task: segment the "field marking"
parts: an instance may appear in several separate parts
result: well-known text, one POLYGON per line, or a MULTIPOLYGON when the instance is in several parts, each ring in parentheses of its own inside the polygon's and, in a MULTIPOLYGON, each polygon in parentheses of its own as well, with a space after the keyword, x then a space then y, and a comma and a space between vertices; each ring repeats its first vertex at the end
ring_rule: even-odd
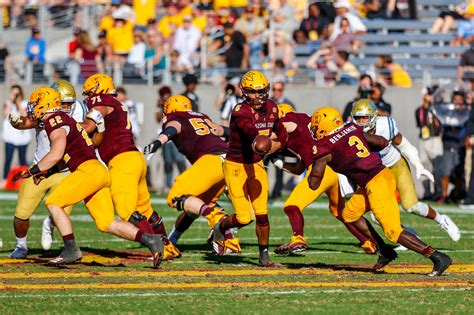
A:
POLYGON ((132 283, 128 282, 118 283, 53 283, 35 284, 31 283, 27 284, 0 284, 0 291, 11 290, 62 290, 99 289, 103 290, 120 289, 181 289, 214 289, 263 288, 271 289, 276 288, 338 288, 342 287, 347 288, 402 288, 406 287, 411 288, 448 288, 453 287, 470 288, 474 288, 474 284, 469 281, 451 281, 447 282, 427 281, 405 281, 375 282, 349 282, 345 281, 337 282, 319 282, 283 281, 233 282, 197 282, 193 283, 185 282, 174 283, 162 282, 148 282, 132 283))
MULTIPOLYGON (((441 213, 467 214, 474 214, 474 209, 466 209, 464 210, 454 206, 444 206, 440 207, 437 207, 437 211, 441 213)), ((9 193, 5 192, 0 192, 0 200, 11 201, 16 201, 18 198, 18 194, 14 192, 9 193)), ((313 209, 328 210, 328 202, 320 202, 316 201, 309 205, 306 209, 313 209)), ((166 198, 151 197, 151 204, 163 205, 167 205, 167 201, 166 198)), ((277 201, 275 202, 269 202, 269 207, 283 207, 285 201, 277 201)), ((230 207, 231 203, 228 201, 219 201, 219 204, 226 207, 230 207)), ((405 210, 399 209, 403 212, 405 210)))
MULTIPOLYGON (((141 293, 137 292, 117 293, 100 293, 92 292, 88 294, 84 293, 79 294, 66 292, 58 294, 55 293, 51 294, 46 291, 39 294, 18 294, 18 291, 13 291, 11 295, 0 295, 0 299, 17 298, 30 298, 34 299, 57 298, 97 298, 130 297, 183 296, 202 296, 203 292, 151 292, 141 293)), ((242 292, 238 291, 220 292, 211 292, 212 296, 226 296, 230 295, 235 296, 246 295, 250 294, 255 295, 297 295, 306 294, 304 296, 325 293, 323 294, 359 293, 390 292, 402 290, 408 292, 418 292, 426 290, 426 288, 400 288, 388 289, 384 288, 368 289, 351 289, 349 288, 345 290, 339 289, 325 289, 299 290, 271 291, 246 291, 242 292)), ((472 288, 430 288, 429 289, 442 292, 463 291, 470 291, 472 288)))
MULTIPOLYGON (((0 272, 0 279, 41 279, 70 278, 88 278, 92 277, 107 278, 117 277, 136 278, 146 278, 150 277, 155 278, 178 277, 187 278, 217 276, 233 277, 256 276, 297 275, 332 275, 339 274, 354 273, 354 271, 346 270, 342 270, 344 267, 349 268, 369 268, 369 266, 357 264, 358 265, 345 265, 339 266, 341 270, 336 270, 319 268, 291 269, 243 269, 221 270, 172 270, 168 271, 164 270, 150 271, 93 271, 89 272, 72 270, 55 272, 0 272)), ((395 265, 391 266, 387 266, 382 270, 388 274, 395 274, 428 273, 433 269, 431 265, 395 265)), ((452 274, 457 273, 474 273, 474 264, 456 264, 449 267, 447 272, 452 274)))

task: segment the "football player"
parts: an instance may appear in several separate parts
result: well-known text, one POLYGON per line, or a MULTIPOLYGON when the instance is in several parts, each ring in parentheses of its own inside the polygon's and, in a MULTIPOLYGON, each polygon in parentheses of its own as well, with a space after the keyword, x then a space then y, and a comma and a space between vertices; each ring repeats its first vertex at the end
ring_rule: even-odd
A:
MULTIPOLYGON (((275 253, 280 254, 301 254, 305 252, 307 245, 303 232, 304 226, 304 218, 302 212, 307 206, 319 198, 322 193, 327 194, 329 201, 329 208, 332 215, 342 221, 341 213, 345 203, 344 197, 341 195, 338 176, 328 165, 324 173, 324 177, 321 184, 318 189, 314 191, 309 188, 307 180, 303 180, 294 188, 284 205, 284 211, 288 217, 293 231, 293 235, 291 239, 290 243, 279 246, 275 249, 275 253)), ((296 113, 291 105, 285 104, 279 104, 278 108, 280 120, 288 132, 288 141, 285 150, 279 152, 280 155, 298 157, 297 163, 285 163, 281 160, 276 160, 275 165, 293 174, 299 175, 306 171, 305 179, 310 173, 313 155, 316 150, 316 145, 314 142, 310 129, 311 117, 304 113, 296 113)), ((351 224, 345 223, 346 228, 359 240, 363 249, 369 253, 375 253, 376 249, 375 244, 359 231, 351 224)))
POLYGON ((272 267, 276 265, 270 260, 268 249, 270 228, 268 217, 268 177, 262 161, 262 155, 276 152, 286 144, 288 135, 283 125, 279 120, 277 104, 268 99, 270 85, 264 74, 258 71, 249 71, 242 77, 240 85, 244 95, 245 101, 236 105, 232 111, 229 129, 229 147, 224 164, 224 175, 230 198, 234 208, 235 214, 228 216, 214 227, 214 241, 224 241, 226 231, 232 228, 240 228, 251 223, 254 215, 256 222, 256 230, 259 246, 259 265, 267 267, 272 267), (258 149, 256 140, 260 134, 271 138, 271 145, 267 153, 258 149))
MULTIPOLYGON (((142 154, 138 150, 134 142, 131 124, 126 107, 115 98, 115 87, 111 77, 104 74, 95 74, 86 79, 83 86, 83 93, 88 110, 93 113, 90 117, 96 114, 103 117, 106 125, 103 142, 99 144, 98 151, 101 158, 108 167, 111 175, 111 193, 115 208, 120 218, 135 225, 145 233, 154 233, 166 236, 166 232, 161 218, 152 208, 146 180, 146 162, 142 154)), ((163 259, 168 260, 181 256, 179 250, 165 237, 165 250, 163 259)), ((84 127, 89 134, 97 128, 93 121, 87 120, 84 127)))
MULTIPOLYGON (((329 107, 324 107, 319 109, 312 115, 311 128, 313 135, 318 141, 311 172, 308 178, 310 188, 316 190, 321 184, 326 166, 329 165, 334 171, 346 175, 352 182, 356 183, 359 187, 348 202, 342 212, 342 217, 345 223, 354 223, 368 237, 373 237, 362 215, 370 209, 380 223, 386 236, 391 242, 400 244, 415 252, 422 254, 433 262, 434 266, 430 276, 439 276, 453 263, 449 256, 436 250, 422 241, 413 234, 403 229, 400 222, 400 214, 396 197, 396 182, 391 171, 384 166, 377 154, 369 150, 369 145, 383 149, 388 145, 388 141, 382 137, 365 133, 362 128, 352 122, 344 125, 341 115, 336 109, 329 107)), ((381 254, 373 269, 380 269, 396 257, 388 257, 381 254)))
MULTIPOLYGON (((83 200, 98 229, 103 232, 118 236, 128 240, 140 242, 148 247, 152 253, 153 259, 153 264, 155 268, 160 264, 163 247, 161 235, 145 234, 130 223, 114 219, 114 210, 109 188, 110 180, 110 174, 106 167, 97 159, 92 141, 83 127, 67 114, 61 110, 60 95, 53 88, 44 87, 35 90, 30 97, 28 108, 29 114, 33 119, 41 121, 45 129, 51 145, 49 152, 39 161, 31 166, 28 170, 15 174, 13 180, 24 179, 32 177, 35 183, 39 183, 48 175, 47 171, 51 169, 61 161, 65 162, 71 173, 65 177, 46 199, 45 203, 64 241, 64 248, 58 257, 50 261, 51 264, 66 264, 82 260, 82 255, 76 243, 71 222, 69 217, 64 210, 65 207, 70 206, 83 200)), ((98 132, 104 132, 104 125, 98 125, 98 132)), ((99 115, 95 114, 95 119, 99 115)))
MULTIPOLYGON (((158 138, 144 148, 144 154, 150 154, 155 152, 163 145, 169 141, 173 141, 179 150, 188 160, 193 165, 178 176, 171 188, 167 198, 168 205, 180 211, 184 210, 189 217, 194 218, 200 215, 206 217, 211 228, 227 215, 216 203, 220 195, 224 192, 225 184, 222 166, 223 158, 227 150, 227 143, 214 133, 214 129, 218 128, 207 115, 199 112, 193 112, 191 102, 186 96, 176 95, 168 98, 164 105, 163 111, 166 116, 162 132, 158 138)), ((220 255, 227 253, 240 253, 240 247, 237 239, 229 232, 226 236, 226 240, 217 244, 216 253, 220 255)), ((190 219, 180 217, 177 226, 181 221, 190 219)), ((182 233, 182 228, 178 231, 174 230, 174 234, 182 233)), ((180 236, 174 235, 175 242, 180 236)))
POLYGON ((398 130, 395 120, 391 117, 378 117, 376 107, 369 99, 361 99, 354 103, 351 114, 354 122, 358 125, 364 128, 364 132, 381 136, 385 138, 389 141, 389 145, 379 152, 383 164, 391 171, 395 178, 403 209, 410 213, 436 221, 442 229, 446 231, 453 241, 458 241, 460 238, 460 231, 456 224, 446 215, 439 214, 437 211, 427 204, 419 201, 416 192, 415 187, 407 161, 411 163, 415 168, 417 180, 423 175, 434 181, 433 175, 427 170, 423 166, 420 160, 417 149, 398 130))
MULTIPOLYGON (((42 181, 37 186, 31 177, 24 180, 20 187, 15 215, 13 224, 16 237, 17 244, 15 249, 10 256, 12 258, 23 259, 27 257, 28 250, 27 245, 27 234, 29 227, 29 219, 33 214, 46 194, 57 186, 69 173, 68 169, 65 167, 42 181)), ((52 88, 59 92, 61 105, 62 110, 67 113, 78 122, 83 122, 87 112, 84 105, 80 102, 76 100, 76 94, 74 89, 70 83, 64 80, 58 80, 52 84, 52 88)), ((40 128, 40 121, 33 119, 27 116, 17 116, 14 114, 10 114, 9 119, 11 124, 18 129, 36 129, 36 148, 34 158, 35 165, 47 154, 50 149, 50 143, 47 135, 45 129, 40 128)), ((43 222, 42 236, 41 242, 43 249, 47 250, 51 247, 52 239, 52 225, 49 215, 43 222)), ((71 211, 71 207, 66 207, 64 211, 69 215, 71 211)))

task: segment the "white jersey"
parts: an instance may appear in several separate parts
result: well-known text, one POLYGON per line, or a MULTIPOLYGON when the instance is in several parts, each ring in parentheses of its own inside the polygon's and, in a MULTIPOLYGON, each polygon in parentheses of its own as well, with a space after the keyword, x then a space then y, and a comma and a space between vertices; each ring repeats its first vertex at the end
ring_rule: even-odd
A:
POLYGON ((382 160, 382 162, 386 167, 390 167, 400 160, 401 156, 399 151, 391 142, 395 136, 399 133, 396 123, 393 118, 389 117, 382 116, 377 118, 376 125, 376 130, 375 135, 381 136, 385 138, 390 142, 388 146, 379 152, 378 153, 382 160))
MULTIPOLYGON (((34 159, 35 164, 39 162, 50 150, 50 142, 46 132, 44 128, 36 128, 36 140, 37 144, 34 159)), ((86 116, 87 110, 86 106, 77 100, 72 109, 71 116, 78 122, 83 122, 86 116)))

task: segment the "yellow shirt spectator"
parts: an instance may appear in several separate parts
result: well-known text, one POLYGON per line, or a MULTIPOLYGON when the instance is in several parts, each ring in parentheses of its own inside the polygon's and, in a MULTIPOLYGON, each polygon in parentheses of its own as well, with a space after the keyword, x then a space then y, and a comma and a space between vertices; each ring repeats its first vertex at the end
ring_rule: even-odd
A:
POLYGON ((192 21, 194 25, 195 26, 202 32, 200 33, 204 33, 204 32, 207 26, 207 20, 206 16, 202 15, 203 16, 195 17, 194 17, 192 21))
POLYGON ((178 12, 178 8, 174 5, 170 5, 167 9, 167 15, 163 16, 159 22, 158 25, 158 30, 162 35, 164 39, 168 39, 174 32, 177 28, 183 25, 183 16, 178 12))
POLYGON ((134 42, 133 29, 133 24, 128 20, 124 22, 122 20, 118 20, 107 32, 106 38, 108 43, 112 49, 115 54, 128 54, 134 42))
POLYGON ((100 22, 99 27, 99 32, 104 30, 107 31, 112 27, 113 27, 114 21, 113 17, 110 15, 106 15, 108 16, 103 17, 100 22))
POLYGON ((249 1, 247 0, 214 0, 214 10, 217 11, 222 7, 243 7, 247 6, 249 1))
POLYGON ((148 19, 153 18, 155 18, 156 10, 155 12, 156 4, 156 0, 133 0, 133 9, 135 13, 135 24, 139 26, 146 26, 147 24, 148 19))
POLYGON ((408 73, 404 70, 402 66, 398 64, 393 64, 390 69, 391 73, 392 86, 399 87, 409 88, 412 87, 412 82, 410 77, 408 73))

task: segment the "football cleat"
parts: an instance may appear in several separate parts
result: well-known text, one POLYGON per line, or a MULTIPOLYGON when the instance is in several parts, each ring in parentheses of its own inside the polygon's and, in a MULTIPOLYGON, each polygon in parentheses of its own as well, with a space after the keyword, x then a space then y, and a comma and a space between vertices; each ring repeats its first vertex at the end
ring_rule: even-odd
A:
POLYGON ((19 259, 27 259, 28 249, 23 247, 17 246, 13 252, 11 253, 10 258, 19 259))
POLYGON ((372 267, 371 269, 374 271, 381 269, 385 266, 387 265, 394 260, 395 260, 396 257, 397 256, 388 258, 383 256, 384 255, 379 255, 379 256, 376 262, 372 267))
POLYGON ((160 234, 152 234, 144 233, 140 241, 143 244, 148 247, 151 252, 153 261, 153 269, 157 269, 161 263, 164 250, 164 245, 162 237, 164 237, 160 234))
POLYGON ((359 246, 363 249, 365 253, 370 254, 375 254, 377 250, 376 244, 369 240, 367 240, 359 246))
POLYGON ((48 251, 51 247, 53 240, 53 231, 54 227, 50 216, 47 216, 44 220, 42 226, 41 244, 43 249, 48 251))
POLYGON ((398 246, 393 249, 396 251, 406 251, 409 249, 404 246, 399 244, 398 246))
POLYGON ((265 250, 261 250, 259 254, 259 266, 269 268, 279 267, 280 265, 275 263, 271 260, 269 256, 268 249, 263 249, 265 250))
POLYGON ((429 257, 432 261, 434 265, 432 272, 427 276, 433 277, 442 275, 447 268, 452 264, 452 259, 447 255, 441 252, 437 251, 436 251, 429 257))
POLYGON ((210 214, 206 216, 206 218, 208 221, 209 227, 212 229, 215 225, 223 220, 226 215, 227 215, 223 209, 216 205, 210 214))
POLYGON ((239 242, 239 238, 235 238, 231 239, 226 239, 224 242, 224 254, 227 255, 237 255, 241 253, 241 248, 239 242))
POLYGON ((179 250, 173 243, 169 242, 168 243, 168 244, 164 246, 163 256, 163 260, 166 261, 172 260, 177 258, 181 257, 181 254, 179 250))
POLYGON ((78 262, 80 262, 82 258, 82 254, 79 248, 76 246, 77 247, 68 248, 70 247, 65 247, 62 251, 59 256, 53 259, 48 262, 49 265, 59 265, 70 264, 78 262))
POLYGON ((292 254, 304 254, 307 248, 306 240, 304 236, 300 235, 293 235, 290 243, 281 245, 273 251, 277 254, 285 255, 292 254))
POLYGON ((460 231, 456 224, 451 220, 449 216, 445 215, 440 215, 441 217, 440 227, 445 231, 446 231, 452 240, 456 242, 460 240, 461 235, 460 231))
MULTIPOLYGON (((221 232, 219 228, 220 222, 220 221, 214 225, 213 230, 212 237, 213 235, 213 242, 222 241, 226 240, 225 239, 225 237, 224 233, 221 232)), ((223 217, 222 219, 224 219, 223 217)))

